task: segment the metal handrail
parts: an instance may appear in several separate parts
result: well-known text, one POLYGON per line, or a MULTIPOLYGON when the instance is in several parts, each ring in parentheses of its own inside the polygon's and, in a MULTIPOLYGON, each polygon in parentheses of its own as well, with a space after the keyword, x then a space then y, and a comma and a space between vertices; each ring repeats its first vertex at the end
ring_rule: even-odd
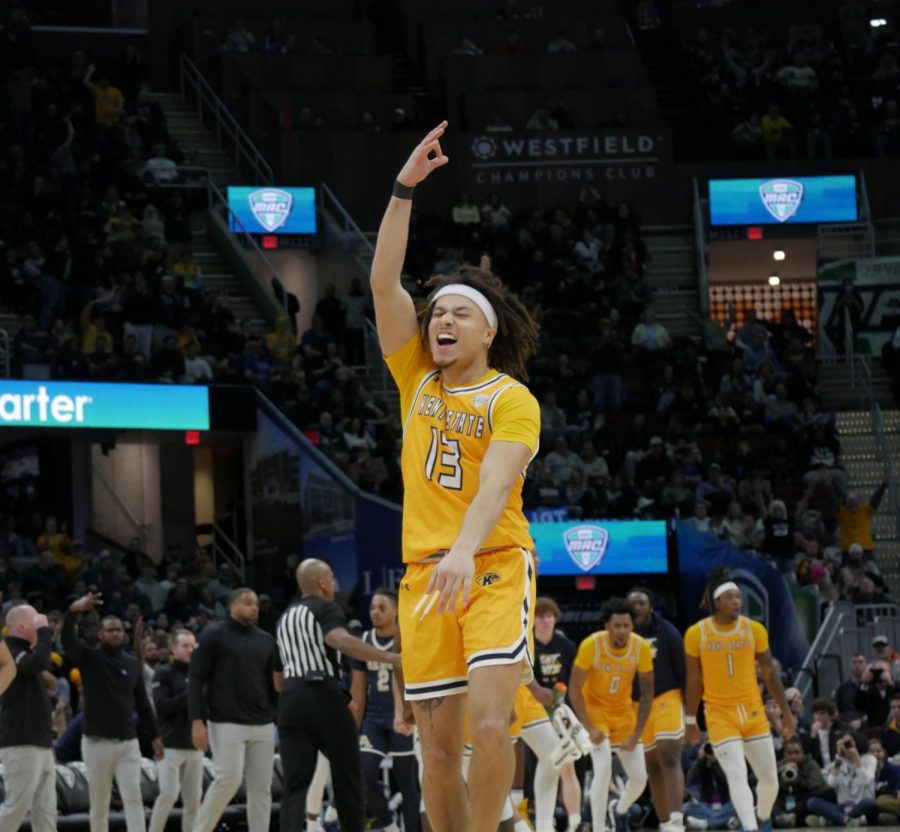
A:
POLYGON ((321 182, 319 190, 320 200, 320 207, 321 211, 337 212, 337 218, 342 225, 345 245, 349 245, 351 238, 355 238, 367 254, 374 257, 375 247, 367 235, 360 228, 349 213, 326 183, 321 182))
POLYGON ((253 180, 261 185, 271 185, 273 181, 273 171, 265 158, 194 63, 186 54, 182 53, 180 59, 180 79, 181 93, 187 99, 188 88, 192 88, 196 97, 197 111, 202 120, 204 107, 208 110, 214 121, 219 148, 223 148, 223 137, 233 142, 235 160, 238 170, 242 170, 242 161, 248 164, 253 174, 253 180))
POLYGON ((709 284, 707 266, 706 232, 702 201, 698 179, 694 177, 693 186, 694 195, 693 204, 693 214, 695 249, 695 253, 697 264, 699 305, 702 316, 709 316, 709 284))
POLYGON ((244 554, 231 539, 220 525, 213 523, 212 536, 212 544, 214 563, 218 567, 219 559, 223 559, 231 565, 240 579, 244 581, 246 573, 246 559, 244 554), (224 541, 225 545, 221 545, 219 541, 224 541))
POLYGON ((93 466, 93 473, 97 480, 104 488, 117 506, 131 524, 134 532, 141 539, 142 545, 146 545, 149 531, 151 524, 147 523, 141 521, 130 507, 123 501, 120 494, 112 483, 111 483, 97 466, 93 466))
MULTIPOLYGON (((230 229, 243 240, 259 259, 270 276, 270 287, 272 278, 283 286, 277 270, 257 242, 252 233, 248 231, 239 218, 230 208, 227 197, 218 186, 207 168, 199 166, 178 166, 177 171, 182 174, 199 174, 203 181, 191 180, 176 182, 163 182, 153 183, 153 188, 172 189, 207 189, 207 210, 217 210, 222 213, 230 229)), ((287 294, 285 290, 279 303, 287 316, 287 294)))

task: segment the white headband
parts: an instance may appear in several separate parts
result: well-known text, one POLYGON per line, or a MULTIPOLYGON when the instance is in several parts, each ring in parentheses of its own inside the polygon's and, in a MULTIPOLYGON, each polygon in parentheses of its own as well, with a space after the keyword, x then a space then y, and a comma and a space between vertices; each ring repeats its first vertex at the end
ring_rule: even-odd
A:
POLYGON ((465 284, 448 284, 439 289, 435 294, 432 300, 432 304, 441 298, 447 295, 457 295, 465 297, 477 305, 484 315, 490 327, 496 328, 498 323, 497 315, 492 305, 486 296, 475 288, 465 284))
POLYGON ((733 590, 740 592, 738 585, 732 581, 728 581, 717 587, 713 594, 713 599, 717 600, 723 593, 733 590))

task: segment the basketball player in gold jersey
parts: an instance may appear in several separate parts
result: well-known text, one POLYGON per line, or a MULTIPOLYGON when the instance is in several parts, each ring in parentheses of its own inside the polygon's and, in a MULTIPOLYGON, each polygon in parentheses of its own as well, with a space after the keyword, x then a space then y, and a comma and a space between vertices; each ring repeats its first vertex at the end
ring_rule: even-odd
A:
POLYGON ((539 405, 525 386, 524 360, 533 348, 538 331, 522 305, 485 270, 472 269, 454 277, 432 279, 427 307, 420 318, 401 281, 414 188, 447 161, 440 144, 448 123, 442 122, 416 147, 398 175, 379 233, 370 276, 381 348, 400 391, 404 435, 401 462, 404 486, 403 557, 408 566, 400 587, 400 622, 405 696, 411 701, 422 744, 424 767, 423 789, 427 813, 435 832, 495 831, 513 777, 514 757, 509 738, 509 720, 519 685, 531 679, 534 584, 533 543, 523 514, 521 493, 525 470, 537 451, 540 428, 539 405), (474 750, 468 777, 477 786, 467 792, 461 775, 465 716, 468 711, 474 750))
POLYGON ((590 800, 593 832, 603 832, 606 828, 607 802, 612 771, 612 754, 616 753, 627 775, 627 784, 616 807, 614 832, 626 832, 628 810, 644 791, 648 780, 641 738, 651 711, 654 695, 654 683, 652 649, 647 641, 634 633, 635 611, 631 604, 620 598, 611 598, 602 606, 600 615, 604 628, 582 641, 571 672, 569 694, 575 714, 589 733, 595 748, 591 752, 594 776, 590 789, 590 800), (639 685, 640 701, 637 711, 632 707, 632 689, 636 677, 639 685))
POLYGON ((786 740, 795 733, 795 720, 787 703, 781 680, 774 668, 767 631, 764 626, 741 615, 742 597, 739 587, 725 576, 715 576, 707 587, 703 603, 711 615, 690 627, 685 635, 687 682, 685 713, 686 740, 694 745, 701 740, 696 717, 702 695, 709 739, 727 779, 731 801, 744 832, 758 830, 757 816, 766 830, 771 830, 771 813, 779 788, 775 751, 757 680, 756 666, 758 661, 765 688, 781 708, 783 735, 786 740), (748 785, 747 760, 757 777, 757 807, 754 813, 753 793, 748 785))

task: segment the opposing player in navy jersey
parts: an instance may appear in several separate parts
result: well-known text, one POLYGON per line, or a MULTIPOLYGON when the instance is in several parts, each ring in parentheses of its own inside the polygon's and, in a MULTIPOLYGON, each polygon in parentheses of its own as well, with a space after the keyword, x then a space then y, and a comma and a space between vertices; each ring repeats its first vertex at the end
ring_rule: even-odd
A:
MULTIPOLYGON (((402 812, 406 832, 418 830, 420 797, 412 737, 397 733, 393 728, 394 720, 393 667, 388 663, 354 661, 351 688, 351 708, 360 726, 360 741, 368 811, 375 819, 379 827, 392 832, 398 832, 385 796, 381 774, 383 761, 389 755, 392 760, 392 773, 403 797, 402 812)), ((370 617, 374 628, 363 633, 362 639, 372 645, 386 651, 393 650, 397 624, 398 599, 395 592, 385 589, 377 589, 370 603, 370 617)))

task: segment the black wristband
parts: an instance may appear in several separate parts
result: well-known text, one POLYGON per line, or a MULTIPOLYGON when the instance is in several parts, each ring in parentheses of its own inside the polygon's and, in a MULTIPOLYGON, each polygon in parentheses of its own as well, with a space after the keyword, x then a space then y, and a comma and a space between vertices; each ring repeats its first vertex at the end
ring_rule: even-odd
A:
POLYGON ((412 200, 414 191, 414 186, 412 187, 406 186, 399 182, 399 180, 395 180, 392 191, 392 195, 400 199, 412 200))

